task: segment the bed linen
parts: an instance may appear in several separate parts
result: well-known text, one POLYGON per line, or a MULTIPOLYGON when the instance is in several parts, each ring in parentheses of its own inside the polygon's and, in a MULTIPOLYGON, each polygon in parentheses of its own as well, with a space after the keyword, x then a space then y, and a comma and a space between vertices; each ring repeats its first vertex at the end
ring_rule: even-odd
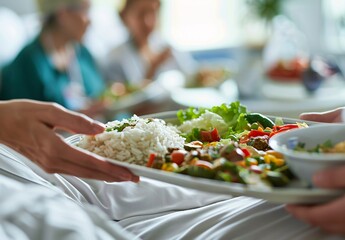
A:
MULTIPOLYGON (((11 202, 13 206, 11 229, 16 229, 24 234, 35 232, 42 233, 42 229, 38 227, 50 221, 59 221, 54 218, 59 209, 68 217, 65 222, 77 222, 80 218, 80 224, 69 225, 77 232, 85 226, 93 226, 96 239, 105 239, 112 234, 114 239, 170 239, 299 239, 303 240, 316 239, 345 239, 340 237, 326 234, 321 231, 295 219, 286 212, 283 205, 272 204, 263 200, 245 197, 232 197, 228 195, 218 195, 184 188, 145 178, 141 178, 141 182, 137 184, 129 182, 123 183, 109 183, 101 181, 91 180, 56 174, 47 174, 35 164, 16 152, 4 146, 0 146, 0 176, 19 186, 12 189, 26 189, 12 191, 15 196, 11 202), (26 204, 35 206, 35 211, 42 214, 37 219, 40 224, 24 226, 18 220, 23 214, 23 208, 26 204), (58 206, 70 206, 65 209, 58 206), (96 235, 99 230, 103 235, 96 235), (51 208, 45 207, 49 203, 51 208), (85 218, 90 220, 81 221, 85 218)), ((11 199, 11 190, 1 182, 0 198, 4 201, 11 199)), ((1 237, 3 226, 7 227, 8 219, 4 214, 5 207, 1 203, 0 212, 1 225, 0 232, 0 239, 7 239, 1 237)), ((66 225, 63 220, 61 224, 54 224, 46 231, 54 233, 55 229, 66 225)), ((52 234, 49 239, 65 239, 60 236, 52 234)), ((25 214, 29 216, 32 213, 27 206, 25 214)), ((36 237, 28 239, 45 239, 36 237)))

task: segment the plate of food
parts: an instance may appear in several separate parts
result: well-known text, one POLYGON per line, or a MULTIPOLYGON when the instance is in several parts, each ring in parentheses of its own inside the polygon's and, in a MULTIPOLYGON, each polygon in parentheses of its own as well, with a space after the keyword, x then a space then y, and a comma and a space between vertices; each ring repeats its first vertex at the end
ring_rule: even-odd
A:
POLYGON ((147 108, 147 105, 152 105, 158 102, 165 102, 169 100, 169 91, 158 81, 149 81, 140 86, 130 85, 119 82, 114 83, 102 94, 101 100, 107 105, 105 114, 107 119, 113 119, 116 114, 124 112, 137 112, 138 109, 142 109, 147 108))
POLYGON ((344 191, 330 190, 313 188, 306 183, 296 178, 287 165, 281 153, 272 150, 269 145, 269 139, 273 136, 297 128, 306 128, 313 123, 290 119, 284 119, 279 117, 265 116, 259 113, 251 113, 237 101, 229 104, 224 104, 210 108, 189 108, 174 112, 168 112, 140 117, 136 116, 120 121, 114 121, 106 124, 106 129, 103 133, 93 136, 74 135, 66 139, 67 142, 74 145, 105 157, 112 163, 126 167, 138 175, 193 189, 235 196, 246 196, 264 199, 276 203, 298 203, 309 204, 329 201, 344 194, 344 191))

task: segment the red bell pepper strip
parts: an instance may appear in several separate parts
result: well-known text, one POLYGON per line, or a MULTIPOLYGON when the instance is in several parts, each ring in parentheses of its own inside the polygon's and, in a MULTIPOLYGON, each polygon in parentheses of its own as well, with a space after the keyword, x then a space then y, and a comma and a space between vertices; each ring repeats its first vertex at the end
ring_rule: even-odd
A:
POLYGON ((285 130, 297 128, 299 127, 298 124, 284 124, 286 125, 274 126, 273 128, 273 132, 279 131, 285 129, 283 130, 287 129, 285 130))
POLYGON ((258 130, 251 130, 248 135, 249 138, 261 136, 268 136, 271 134, 268 132, 266 132, 258 130))
POLYGON ((299 125, 297 124, 287 124, 279 126, 275 126, 274 125, 273 130, 269 136, 270 137, 274 136, 275 134, 283 132, 289 130, 299 128, 299 125))
POLYGON ((148 167, 152 167, 153 164, 155 159, 156 155, 155 153, 151 153, 149 156, 149 158, 146 166, 148 167))

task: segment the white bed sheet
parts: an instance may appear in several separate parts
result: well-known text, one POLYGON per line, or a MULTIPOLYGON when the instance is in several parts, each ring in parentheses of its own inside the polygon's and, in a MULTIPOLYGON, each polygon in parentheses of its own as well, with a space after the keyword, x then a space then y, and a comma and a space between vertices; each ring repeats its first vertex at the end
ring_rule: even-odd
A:
MULTIPOLYGON (((0 177, 6 175, 18 184, 34 184, 43 191, 54 192, 60 196, 56 201, 50 198, 56 208, 65 201, 69 201, 77 207, 83 207, 92 204, 107 214, 110 219, 114 219, 125 229, 139 238, 146 239, 260 239, 299 239, 303 240, 316 239, 344 239, 339 237, 328 235, 295 219, 284 210, 284 206, 270 203, 262 200, 245 197, 232 198, 227 195, 219 195, 196 191, 145 178, 138 184, 132 183, 108 183, 100 181, 82 179, 74 177, 55 174, 47 174, 32 162, 14 151, 0 145, 0 177)), ((38 190, 30 188, 23 192, 21 202, 19 197, 12 204, 20 206, 26 201, 25 194, 40 195, 38 190)), ((0 194, 3 199, 7 199, 6 193, 1 190, 0 194)), ((114 222, 110 223, 115 226, 112 231, 118 230, 118 225, 114 222)), ((17 216, 21 215, 20 208, 18 208, 17 216)), ((4 208, 1 203, 0 214, 4 208)), ((107 224, 104 231, 109 232, 107 224)), ((36 209, 44 209, 43 205, 36 209)), ((19 230, 23 225, 17 225, 19 230)), ((55 231, 51 227, 48 231, 55 231)), ((47 221, 43 217, 41 221, 47 221)), ((95 224, 90 221, 89 225, 95 224)))

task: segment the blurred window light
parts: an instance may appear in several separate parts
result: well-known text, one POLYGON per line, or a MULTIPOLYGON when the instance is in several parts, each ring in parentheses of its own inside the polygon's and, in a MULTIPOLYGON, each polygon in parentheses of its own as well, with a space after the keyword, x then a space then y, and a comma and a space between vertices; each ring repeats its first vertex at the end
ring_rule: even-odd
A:
POLYGON ((241 0, 162 0, 161 23, 161 31, 164 38, 177 49, 190 51, 193 50, 212 49, 235 46, 239 45, 241 41, 241 24, 245 2, 246 1, 241 0))
POLYGON ((333 53, 341 53, 345 52, 345 0, 324 0, 323 3, 325 18, 325 35, 326 49, 333 53))

